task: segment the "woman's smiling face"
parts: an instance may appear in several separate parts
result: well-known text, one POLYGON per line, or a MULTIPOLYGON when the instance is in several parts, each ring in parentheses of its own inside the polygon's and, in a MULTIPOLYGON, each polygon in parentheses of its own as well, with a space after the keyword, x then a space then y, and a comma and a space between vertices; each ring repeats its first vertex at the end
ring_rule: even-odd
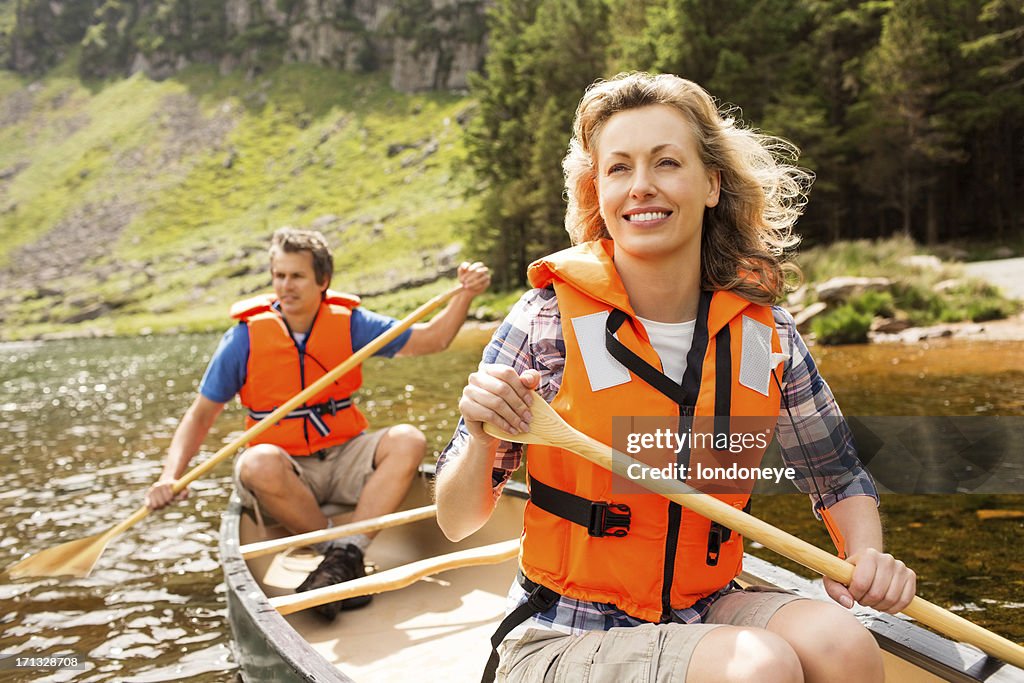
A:
POLYGON ((619 112, 609 118, 600 131, 595 148, 596 181, 600 210, 617 250, 637 259, 654 260, 681 258, 693 248, 699 255, 701 228, 705 209, 717 205, 719 194, 719 172, 707 170, 701 160, 691 124, 678 109, 665 105, 653 105, 619 112))

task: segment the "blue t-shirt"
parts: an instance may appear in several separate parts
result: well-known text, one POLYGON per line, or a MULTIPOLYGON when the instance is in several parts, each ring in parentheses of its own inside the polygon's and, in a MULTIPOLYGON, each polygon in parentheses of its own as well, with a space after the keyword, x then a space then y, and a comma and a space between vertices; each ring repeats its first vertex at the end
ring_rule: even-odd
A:
MULTIPOLYGON (((205 398, 218 403, 227 403, 238 393, 245 382, 250 346, 248 328, 245 323, 239 323, 224 334, 204 374, 199 391, 205 398)), ((353 352, 357 351, 396 325, 398 320, 360 308, 354 308, 350 317, 353 352)), ((392 357, 403 348, 411 334, 411 330, 407 330, 373 355, 377 356, 392 357)))

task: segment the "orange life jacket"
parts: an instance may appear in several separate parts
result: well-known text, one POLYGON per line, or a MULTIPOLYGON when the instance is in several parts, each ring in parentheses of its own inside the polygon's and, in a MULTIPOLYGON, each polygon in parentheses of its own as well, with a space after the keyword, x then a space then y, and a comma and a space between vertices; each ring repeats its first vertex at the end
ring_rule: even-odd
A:
MULTIPOLYGON (((741 537, 657 494, 623 493, 609 472, 559 448, 530 445, 526 462, 532 491, 526 510, 521 565, 526 578, 571 598, 609 603, 638 618, 655 623, 669 616, 669 609, 682 609, 726 586, 741 570, 743 551, 741 537), (591 504, 591 529, 540 507, 536 492, 563 491, 591 504), (604 515, 620 528, 593 529, 596 509, 598 528, 604 515), (626 505, 629 509, 628 521, 619 515, 626 505)), ((707 423, 714 416, 760 416, 772 431, 779 414, 780 394, 775 383, 765 383, 765 394, 739 383, 745 319, 763 325, 756 356, 764 361, 763 373, 774 369, 781 347, 770 307, 753 304, 728 291, 704 294, 682 386, 662 375, 662 379, 689 391, 690 400, 669 397, 641 378, 631 366, 627 382, 594 391, 577 334, 578 318, 601 313, 620 324, 615 334, 620 344, 661 373, 661 363, 644 329, 637 320, 613 263, 611 241, 588 242, 531 264, 528 276, 533 287, 554 286, 561 317, 566 356, 561 386, 551 405, 569 424, 604 443, 613 444, 613 416, 673 416, 691 414, 707 423)), ((749 495, 732 493, 715 495, 742 510, 748 503, 749 495)), ((755 452, 757 466, 764 450, 755 452)), ((690 458, 707 456, 694 450, 690 458)))
MULTIPOLYGON (((239 392, 240 400, 250 410, 245 427, 250 427, 352 355, 351 318, 352 309, 359 305, 359 297, 327 290, 302 349, 294 342, 283 316, 272 305, 277 299, 272 295, 262 295, 235 303, 231 309, 231 316, 245 322, 248 326, 250 346, 245 383, 239 392)), ((352 401, 352 394, 362 385, 361 368, 356 367, 255 439, 249 444, 269 443, 279 446, 292 455, 309 455, 325 448, 341 444, 364 431, 369 423, 352 401)))

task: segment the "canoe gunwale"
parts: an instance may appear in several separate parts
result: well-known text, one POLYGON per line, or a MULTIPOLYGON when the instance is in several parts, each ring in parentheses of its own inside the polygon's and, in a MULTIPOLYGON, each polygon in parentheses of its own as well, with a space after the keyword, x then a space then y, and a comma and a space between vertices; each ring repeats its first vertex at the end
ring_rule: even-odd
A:
MULTIPOLYGON (((330 662, 306 641, 269 602, 240 553, 240 522, 244 512, 237 494, 232 493, 228 508, 223 517, 220 532, 220 555, 228 599, 228 617, 233 636, 232 646, 241 669, 243 680, 270 681, 314 681, 318 683, 357 683, 338 667, 330 662), (260 662, 249 661, 255 656, 260 662)), ((527 500, 529 494, 525 484, 511 479, 505 486, 504 494, 527 500)), ((435 465, 425 465, 420 468, 420 478, 432 481, 435 474, 435 465)))
POLYGON ((243 509, 239 498, 233 493, 221 525, 220 544, 220 556, 228 597, 228 614, 233 637, 232 645, 241 668, 244 679, 267 680, 295 680, 340 683, 356 683, 312 648, 269 603, 240 553, 239 528, 243 509), (251 671, 257 667, 261 675, 253 676, 251 671), (248 661, 255 655, 259 662, 248 661))
MULTIPOLYGON (((220 531, 220 556, 227 590, 229 622, 233 633, 232 645, 245 680, 295 680, 340 683, 356 682, 313 648, 270 604, 240 553, 239 536, 241 517, 244 513, 237 495, 233 494, 220 531)), ((960 683, 1024 683, 1024 671, 988 656, 979 650, 931 632, 910 621, 859 606, 852 612, 872 634, 883 650, 919 669, 945 680, 960 683)), ((747 554, 744 558, 744 571, 739 578, 742 583, 774 585, 810 598, 829 600, 820 583, 806 579, 767 561, 747 554)), ((528 498, 527 486, 513 479, 507 483, 504 493, 520 498, 528 498)), ((434 467, 424 465, 420 476, 431 480, 434 475, 434 467)))

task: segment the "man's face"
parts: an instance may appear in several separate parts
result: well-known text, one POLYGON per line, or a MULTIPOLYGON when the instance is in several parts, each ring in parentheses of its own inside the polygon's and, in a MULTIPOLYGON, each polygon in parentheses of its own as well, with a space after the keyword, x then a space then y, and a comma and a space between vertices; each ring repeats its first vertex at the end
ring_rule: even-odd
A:
POLYGON ((312 254, 308 251, 292 252, 276 251, 271 260, 271 271, 273 288, 280 302, 282 311, 286 317, 300 317, 313 316, 319 307, 323 292, 327 289, 329 283, 317 284, 315 276, 312 254))

